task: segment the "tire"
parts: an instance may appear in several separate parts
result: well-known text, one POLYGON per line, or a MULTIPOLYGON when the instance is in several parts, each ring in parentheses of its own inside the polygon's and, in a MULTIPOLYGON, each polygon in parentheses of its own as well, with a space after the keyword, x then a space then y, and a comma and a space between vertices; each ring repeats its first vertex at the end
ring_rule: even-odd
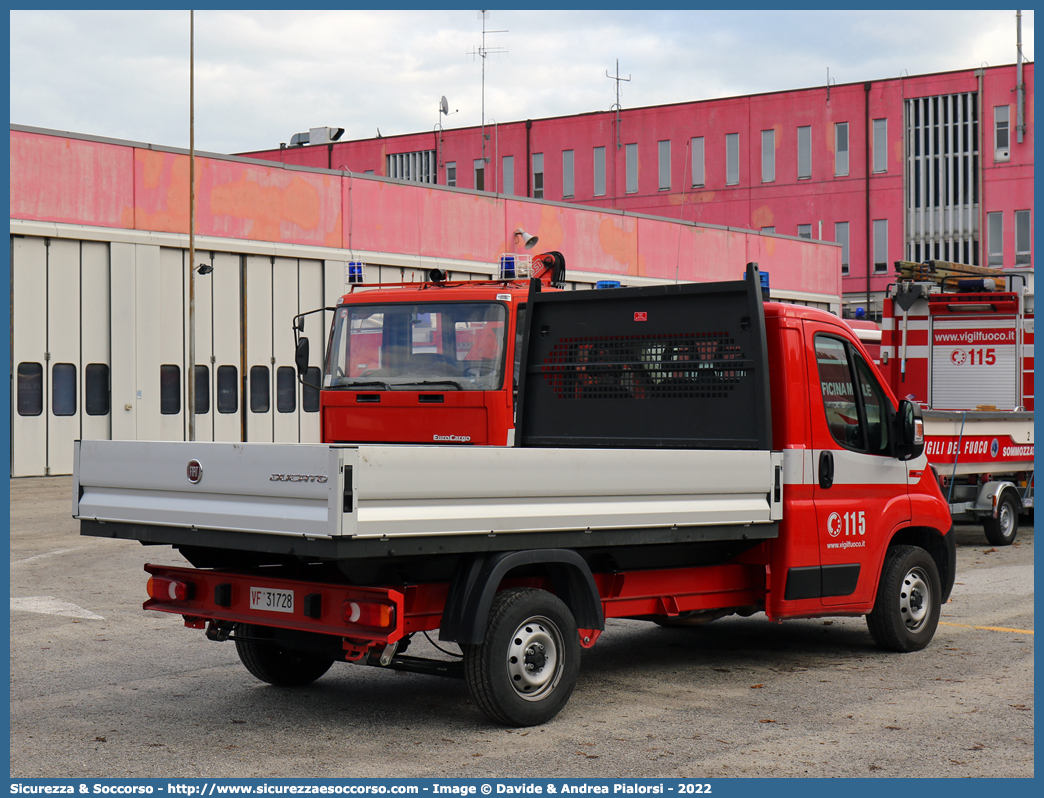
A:
POLYGON ((879 647, 886 650, 904 652, 922 650, 933 638, 939 621, 942 590, 936 564, 928 552, 917 546, 899 545, 890 548, 886 557, 873 610, 866 618, 870 633, 879 647))
POLYGON ((272 631, 263 626, 237 625, 235 643, 238 655, 249 672, 260 680, 279 687, 297 687, 312 683, 325 674, 334 662, 334 658, 320 654, 287 649, 274 643, 266 643, 255 638, 269 636, 272 631))
POLYGON ((505 590, 496 596, 492 604, 483 643, 463 647, 465 679, 470 695, 484 714, 496 722, 518 727, 539 725, 553 718, 566 704, 574 690, 579 669, 580 644, 576 623, 568 607, 557 597, 546 591, 528 588, 505 590))
POLYGON ((1018 504, 1010 492, 1006 491, 1001 494, 997 518, 987 517, 983 519, 983 526, 986 538, 992 545, 999 546, 1011 545, 1014 541, 1018 532, 1019 520, 1019 513, 1018 504))

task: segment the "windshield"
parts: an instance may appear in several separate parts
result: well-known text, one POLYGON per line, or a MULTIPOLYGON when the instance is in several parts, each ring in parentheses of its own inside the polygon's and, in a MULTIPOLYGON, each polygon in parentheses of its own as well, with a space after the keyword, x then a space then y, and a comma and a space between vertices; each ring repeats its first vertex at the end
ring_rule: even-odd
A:
POLYGON ((338 307, 332 329, 323 387, 374 390, 496 390, 502 386, 506 332, 506 309, 499 303, 470 302, 465 303, 385 304, 344 306, 338 307))

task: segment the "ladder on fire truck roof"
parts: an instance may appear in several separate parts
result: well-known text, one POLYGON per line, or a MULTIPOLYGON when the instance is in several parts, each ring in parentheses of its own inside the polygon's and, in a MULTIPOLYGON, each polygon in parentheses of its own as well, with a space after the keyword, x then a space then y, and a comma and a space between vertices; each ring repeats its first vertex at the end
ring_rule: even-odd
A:
POLYGON ((945 290, 949 281, 951 288, 957 288, 956 281, 980 278, 1001 277, 1000 286, 995 280, 993 287, 985 285, 981 287, 986 290, 1001 290, 1005 284, 1003 280, 1009 273, 1003 270, 938 260, 929 260, 922 263, 898 260, 893 264, 900 280, 905 281, 934 283, 945 290))

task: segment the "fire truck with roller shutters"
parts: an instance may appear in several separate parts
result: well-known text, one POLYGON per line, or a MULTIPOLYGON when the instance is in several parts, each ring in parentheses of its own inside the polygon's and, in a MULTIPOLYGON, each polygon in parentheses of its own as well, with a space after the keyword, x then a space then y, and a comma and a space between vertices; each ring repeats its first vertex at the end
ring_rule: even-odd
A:
POLYGON ((987 539, 995 545, 1010 545, 1016 538, 1020 513, 1032 512, 1034 496, 1033 372, 1034 317, 1033 272, 1028 269, 991 269, 940 261, 917 263, 896 261, 897 280, 884 304, 881 368, 896 395, 916 401, 924 408, 926 455, 939 476, 955 518, 982 522, 987 539))

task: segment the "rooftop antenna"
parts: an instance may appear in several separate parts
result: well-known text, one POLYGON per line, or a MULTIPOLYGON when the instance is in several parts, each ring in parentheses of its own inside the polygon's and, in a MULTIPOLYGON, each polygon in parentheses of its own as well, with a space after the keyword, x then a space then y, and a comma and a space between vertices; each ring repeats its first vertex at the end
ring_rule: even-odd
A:
POLYGON ((476 50, 469 51, 469 55, 478 55, 482 60, 481 107, 482 157, 483 165, 488 164, 489 160, 486 156, 486 143, 489 138, 485 130, 486 117, 484 107, 485 60, 488 54, 509 52, 506 47, 486 47, 486 33, 506 33, 508 30, 486 30, 486 21, 491 13, 486 10, 479 10, 478 17, 482 23, 482 45, 476 50))
POLYGON ((616 84, 615 91, 616 100, 610 110, 616 112, 616 148, 620 149, 621 145, 620 138, 620 113, 621 109, 620 98, 620 82, 630 82, 631 76, 627 78, 620 78, 619 73, 619 62, 616 58, 616 73, 615 77, 606 71, 606 77, 614 80, 616 84))

